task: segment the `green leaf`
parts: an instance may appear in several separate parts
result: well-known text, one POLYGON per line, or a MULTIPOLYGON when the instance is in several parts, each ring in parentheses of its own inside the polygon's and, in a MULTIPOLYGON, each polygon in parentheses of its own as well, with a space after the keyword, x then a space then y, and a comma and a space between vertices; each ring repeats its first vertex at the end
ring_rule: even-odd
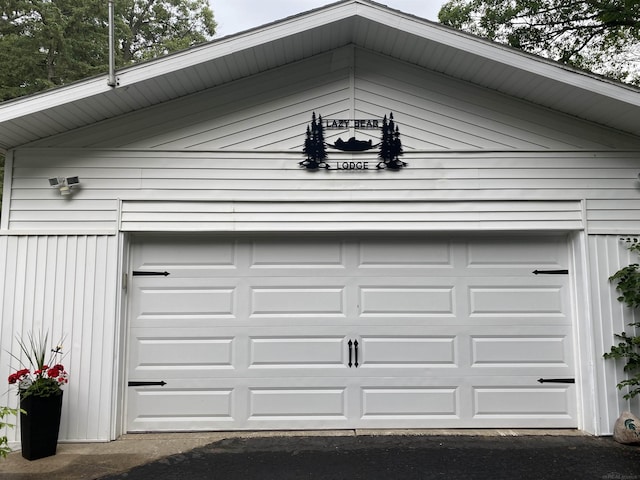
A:
MULTIPOLYGON (((107 1, 100 0, 0 0, 0 101, 6 100, 108 72, 108 14, 107 1)), ((212 39, 217 26, 207 0, 117 0, 115 4, 116 60, 117 67, 163 55, 212 39)))
POLYGON ((462 30, 576 67, 585 69, 623 81, 639 84, 640 61, 636 54, 640 45, 640 9, 637 1, 621 0, 594 0, 578 1, 556 0, 451 0, 444 4, 438 15, 440 22, 451 27, 462 30))

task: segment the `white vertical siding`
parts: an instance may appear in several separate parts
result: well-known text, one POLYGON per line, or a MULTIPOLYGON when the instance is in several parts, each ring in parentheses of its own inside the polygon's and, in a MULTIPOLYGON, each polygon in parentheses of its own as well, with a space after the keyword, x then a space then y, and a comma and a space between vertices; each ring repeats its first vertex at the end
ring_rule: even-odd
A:
POLYGON ((625 400, 621 397, 625 392, 618 391, 615 386, 626 376, 622 370, 624 363, 603 359, 602 355, 610 350, 611 346, 617 342, 614 334, 623 331, 631 332, 628 322, 639 321, 633 311, 617 300, 618 294, 613 283, 607 279, 622 267, 637 262, 637 257, 630 253, 618 235, 591 235, 588 241, 590 253, 591 302, 594 325, 595 361, 597 377, 595 381, 596 393, 599 403, 599 416, 600 434, 611 434, 616 419, 622 411, 632 409, 637 412, 639 404, 638 399, 631 402, 625 400))
MULTIPOLYGON (((65 389, 60 439, 74 441, 111 440, 113 373, 114 368, 117 268, 117 236, 83 236, 0 236, 0 269, 5 273, 0 279, 0 378, 7 378, 11 370, 19 367, 17 361, 11 358, 8 352, 19 354, 15 336, 24 336, 30 332, 48 331, 52 343, 65 336, 63 344, 65 355, 63 362, 70 375, 70 383, 65 389)), ((16 392, 12 389, 0 398, 0 404, 17 405, 16 392)), ((8 431, 15 441, 19 432, 8 431)))

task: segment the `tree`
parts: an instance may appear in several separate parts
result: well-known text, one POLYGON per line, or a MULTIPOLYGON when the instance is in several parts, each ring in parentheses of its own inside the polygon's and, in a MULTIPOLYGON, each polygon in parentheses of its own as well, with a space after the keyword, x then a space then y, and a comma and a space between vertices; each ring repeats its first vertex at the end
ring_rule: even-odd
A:
POLYGON ((119 0, 116 4, 118 16, 118 28, 123 63, 127 64, 134 61, 151 59, 171 52, 180 50, 211 39, 215 33, 216 25, 212 11, 209 7, 207 0, 119 0))
MULTIPOLYGON (((0 101, 32 93, 108 71, 108 8, 105 0, 0 0, 0 101)), ((116 63, 119 67, 179 50, 211 39, 215 32, 216 24, 207 0, 115 0, 116 63)))
POLYGON ((631 83, 640 84, 640 76, 638 72, 640 65, 640 2, 633 0, 450 0, 439 12, 440 23, 462 30, 573 66, 631 83))
POLYGON ((299 165, 310 170, 316 170, 319 168, 330 168, 326 162, 327 157, 326 144, 324 138, 324 130, 322 118, 320 115, 316 121, 316 115, 313 111, 311 124, 307 127, 305 140, 302 154, 306 155, 306 160, 299 162, 299 165))
POLYGON ((381 160, 376 167, 379 169, 385 168, 393 170, 398 170, 408 165, 399 159, 403 152, 400 136, 399 128, 395 124, 393 117, 393 113, 390 113, 388 121, 386 114, 383 119, 383 124, 381 128, 382 134, 378 155, 381 160))

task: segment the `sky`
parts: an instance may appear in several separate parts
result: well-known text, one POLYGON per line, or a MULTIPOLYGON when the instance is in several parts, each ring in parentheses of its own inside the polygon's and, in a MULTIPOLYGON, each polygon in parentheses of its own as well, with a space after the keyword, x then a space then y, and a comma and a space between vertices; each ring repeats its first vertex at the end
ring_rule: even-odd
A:
MULTIPOLYGON (((222 37, 278 20, 329 4, 335 3, 335 0, 209 0, 216 21, 218 25, 216 38, 222 37)), ((434 21, 437 21, 437 14, 446 0, 375 0, 379 3, 386 5, 391 8, 434 21)))

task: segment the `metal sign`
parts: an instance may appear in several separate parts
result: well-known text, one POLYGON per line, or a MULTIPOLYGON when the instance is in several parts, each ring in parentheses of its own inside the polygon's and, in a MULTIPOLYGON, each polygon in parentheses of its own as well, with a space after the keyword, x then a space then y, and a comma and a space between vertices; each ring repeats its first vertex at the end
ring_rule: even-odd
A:
POLYGON ((393 118, 393 113, 384 117, 381 121, 376 119, 334 119, 324 120, 313 112, 311 124, 307 126, 303 152, 307 159, 299 162, 300 166, 308 170, 315 171, 319 169, 334 170, 366 170, 373 169, 373 162, 367 161, 340 161, 333 164, 328 160, 329 154, 326 148, 330 148, 346 152, 362 152, 377 148, 379 161, 375 166, 375 171, 384 169, 397 171, 409 165, 399 158, 403 153, 399 129, 393 118), (373 144, 372 140, 359 140, 354 136, 345 141, 340 137, 332 144, 325 142, 324 129, 341 130, 351 129, 360 130, 380 130, 381 137, 379 143, 373 144))
POLYGON ((382 121, 378 119, 324 119, 323 123, 324 129, 339 130, 353 128, 361 130, 380 130, 382 121))

